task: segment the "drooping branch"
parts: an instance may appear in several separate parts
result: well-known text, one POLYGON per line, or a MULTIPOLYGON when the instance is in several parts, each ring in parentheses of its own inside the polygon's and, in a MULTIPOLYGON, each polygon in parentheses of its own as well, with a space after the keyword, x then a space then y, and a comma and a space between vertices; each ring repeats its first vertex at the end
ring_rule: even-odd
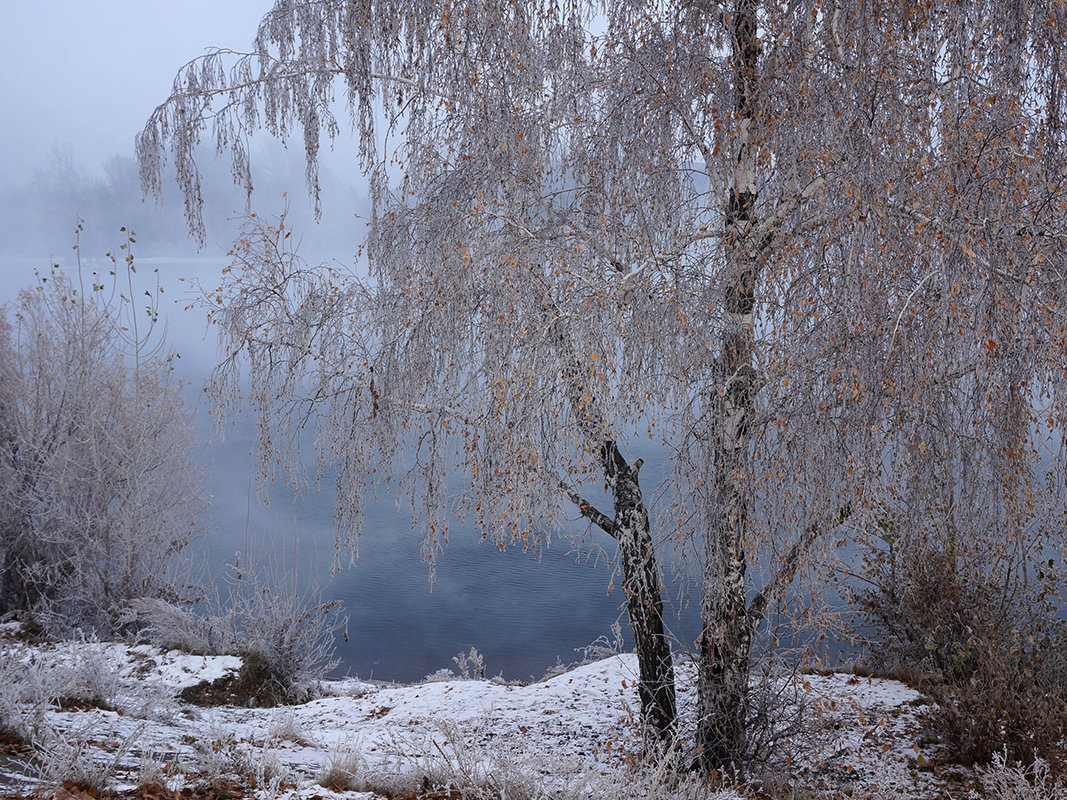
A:
POLYGON ((783 197, 773 210, 762 218, 754 228, 753 236, 766 247, 766 238, 773 236, 777 228, 787 219, 801 208, 805 202, 811 199, 833 179, 833 173, 825 173, 814 178, 801 190, 783 197))

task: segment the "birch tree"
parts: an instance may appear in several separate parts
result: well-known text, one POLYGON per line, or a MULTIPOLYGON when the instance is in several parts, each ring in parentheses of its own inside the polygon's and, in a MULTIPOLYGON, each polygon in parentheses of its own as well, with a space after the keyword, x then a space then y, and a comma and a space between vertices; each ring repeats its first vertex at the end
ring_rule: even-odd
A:
POLYGON ((1063 3, 763 2, 759 0, 595 3, 504 0, 455 3, 279 0, 265 17, 250 52, 212 52, 187 64, 137 140, 145 188, 158 192, 169 147, 193 232, 202 231, 195 150, 206 135, 231 156, 235 177, 252 190, 247 138, 255 130, 304 140, 310 196, 317 202, 316 163, 322 137, 335 138, 347 113, 374 202, 366 248, 370 272, 302 265, 281 228, 255 219, 237 252, 237 268, 211 297, 224 342, 223 384, 247 361, 267 459, 296 459, 295 434, 314 407, 317 452, 337 470, 341 529, 357 533, 362 496, 376 471, 400 466, 403 443, 415 444, 414 463, 403 464, 433 552, 446 537, 450 500, 471 513, 484 534, 501 542, 535 539, 570 507, 619 540, 630 614, 637 636, 646 719, 666 734, 674 718, 669 651, 659 648, 659 582, 638 471, 642 462, 625 442, 639 428, 665 441, 673 463, 669 533, 697 548, 702 570, 697 759, 705 770, 740 769, 746 752, 746 698, 754 634, 833 532, 870 528, 873 508, 893 504, 900 524, 921 518, 931 491, 949 491, 971 530, 1023 537, 1062 518, 1062 454, 1056 445, 1064 414, 1064 120, 1063 3), (583 499, 582 485, 605 481, 615 506, 608 514, 583 499), (449 494, 446 472, 455 461, 467 481, 459 496, 449 494), (1040 480, 1039 463, 1051 463, 1053 480, 1040 480))

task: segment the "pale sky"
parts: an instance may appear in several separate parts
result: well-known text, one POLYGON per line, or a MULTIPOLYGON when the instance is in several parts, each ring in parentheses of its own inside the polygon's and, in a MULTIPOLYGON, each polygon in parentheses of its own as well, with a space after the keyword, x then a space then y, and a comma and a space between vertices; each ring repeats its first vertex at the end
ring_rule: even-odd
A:
POLYGON ((133 139, 157 103, 165 99, 178 68, 210 47, 246 48, 250 45, 260 19, 273 3, 269 0, 39 0, 6 3, 0 56, 0 183, 23 183, 46 162, 53 143, 71 145, 75 159, 92 172, 110 155, 133 153, 133 139))

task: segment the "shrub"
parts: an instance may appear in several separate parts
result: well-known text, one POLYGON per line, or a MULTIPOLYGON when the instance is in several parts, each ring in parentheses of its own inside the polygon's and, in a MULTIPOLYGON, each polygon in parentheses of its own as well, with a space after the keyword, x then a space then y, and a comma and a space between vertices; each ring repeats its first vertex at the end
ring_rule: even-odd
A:
POLYGON ((22 683, 20 673, 25 668, 6 652, 0 662, 0 745, 25 742, 27 738, 26 723, 24 716, 22 683))
MULTIPOLYGON (((993 754, 991 766, 982 770, 981 777, 984 790, 983 796, 997 800, 1067 800, 1067 785, 1053 777, 1047 763, 1040 759, 1027 766, 1017 762, 1013 764, 1004 752, 993 754)), ((978 797, 973 792, 971 798, 978 797)))
POLYGON ((323 767, 316 779, 317 784, 333 791, 362 791, 366 789, 366 782, 364 776, 366 769, 363 757, 359 748, 351 745, 345 745, 331 750, 323 767))
POLYGON ((335 636, 348 620, 340 614, 339 601, 324 601, 316 588, 297 589, 295 577, 283 575, 270 563, 245 567, 234 566, 228 601, 215 601, 199 614, 160 600, 138 603, 137 608, 144 633, 155 645, 211 655, 241 655, 244 663, 235 679, 222 679, 211 691, 199 692, 211 702, 252 702, 260 706, 301 702, 311 697, 317 684, 338 663, 334 656, 335 636))
POLYGON ((193 460, 190 416, 155 322, 159 288, 148 290, 147 307, 134 307, 131 299, 143 289, 136 280, 129 235, 123 271, 115 257, 101 272, 78 271, 71 277, 56 267, 19 294, 12 321, 0 313, 0 614, 15 609, 33 611, 37 621, 52 632, 64 635, 79 630, 109 636, 120 632, 129 601, 143 597, 178 598, 185 583, 174 559, 194 534, 200 501, 200 471, 193 460))
POLYGON ((485 680, 485 669, 484 658, 472 645, 468 653, 461 652, 452 659, 460 671, 460 676, 465 680, 485 680))
POLYGON ((936 704, 926 716, 931 729, 947 747, 947 758, 965 764, 989 763, 1000 752, 1010 760, 1030 765, 1038 756, 1058 768, 1067 725, 1066 658, 1067 636, 1053 599, 1059 592, 1054 562, 1025 569, 973 546, 963 547, 958 536, 936 536, 925 530, 901 536, 888 518, 880 524, 884 546, 868 552, 865 563, 868 588, 853 597, 860 610, 876 629, 875 655, 883 668, 901 663, 917 667, 918 685, 936 704))
POLYGON ((198 655, 213 655, 232 654, 237 652, 235 620, 233 607, 219 613, 194 613, 190 608, 177 606, 160 598, 139 598, 130 605, 137 615, 140 625, 140 635, 162 649, 175 650, 198 655))
POLYGON ((305 747, 314 747, 314 743, 310 738, 305 728, 293 714, 286 711, 273 719, 267 733, 267 740, 282 742, 290 742, 305 747))
POLYGON ((48 737, 34 742, 35 759, 33 763, 37 774, 38 781, 42 788, 55 789, 59 787, 76 786, 92 797, 97 797, 110 788, 121 762, 130 755, 145 729, 143 724, 116 743, 117 747, 105 757, 100 757, 98 749, 90 745, 91 729, 75 732, 62 733, 56 730, 50 730, 48 737))
MULTIPOLYGON (((608 769, 585 758, 548 754, 532 760, 521 738, 504 741, 502 737, 487 737, 481 729, 437 719, 434 730, 425 732, 426 739, 420 743, 406 740, 398 758, 388 764, 388 770, 371 770, 356 756, 343 749, 327 762, 327 771, 334 760, 343 766, 337 777, 343 780, 345 772, 354 775, 350 787, 388 797, 413 797, 468 798, 472 800, 598 800, 605 797, 620 800, 731 800, 740 796, 732 790, 717 791, 701 776, 676 770, 677 754, 669 752, 657 761, 633 762, 627 769, 608 769)), ((318 784, 327 786, 325 769, 318 784)))
POLYGON ((15 653, 7 653, 7 665, 0 670, 0 723, 4 716, 21 720, 18 727, 28 731, 26 720, 35 719, 40 720, 40 712, 50 706, 85 708, 90 707, 112 709, 118 704, 121 686, 118 667, 105 651, 94 643, 81 643, 68 652, 44 657, 39 654, 22 657, 15 653))
POLYGON ((340 601, 323 601, 317 588, 298 590, 295 577, 279 575, 278 570, 266 566, 261 568, 252 567, 243 571, 233 601, 237 637, 247 664, 252 660, 266 681, 272 685, 280 702, 302 702, 311 696, 316 684, 339 663, 333 655, 335 634, 347 621, 339 614, 340 601))
POLYGON ((974 620, 965 639, 959 643, 951 671, 933 673, 924 688, 936 705, 927 715, 932 729, 948 747, 951 759, 964 764, 988 764, 997 752, 1003 752, 1012 760, 1031 765, 1037 757, 1049 760, 1059 772, 1064 766, 1063 743, 1067 728, 1067 701, 1063 685, 1063 631, 1029 633, 1018 629, 982 626, 983 619, 974 620))

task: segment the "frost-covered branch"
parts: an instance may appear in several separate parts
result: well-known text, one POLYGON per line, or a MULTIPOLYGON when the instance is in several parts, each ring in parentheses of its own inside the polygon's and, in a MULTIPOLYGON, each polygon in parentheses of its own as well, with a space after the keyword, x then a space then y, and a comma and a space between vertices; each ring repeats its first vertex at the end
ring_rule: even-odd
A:
POLYGON ((575 492, 570 486, 561 481, 560 488, 568 498, 578 509, 581 514, 611 536, 616 537, 614 522, 575 492))

